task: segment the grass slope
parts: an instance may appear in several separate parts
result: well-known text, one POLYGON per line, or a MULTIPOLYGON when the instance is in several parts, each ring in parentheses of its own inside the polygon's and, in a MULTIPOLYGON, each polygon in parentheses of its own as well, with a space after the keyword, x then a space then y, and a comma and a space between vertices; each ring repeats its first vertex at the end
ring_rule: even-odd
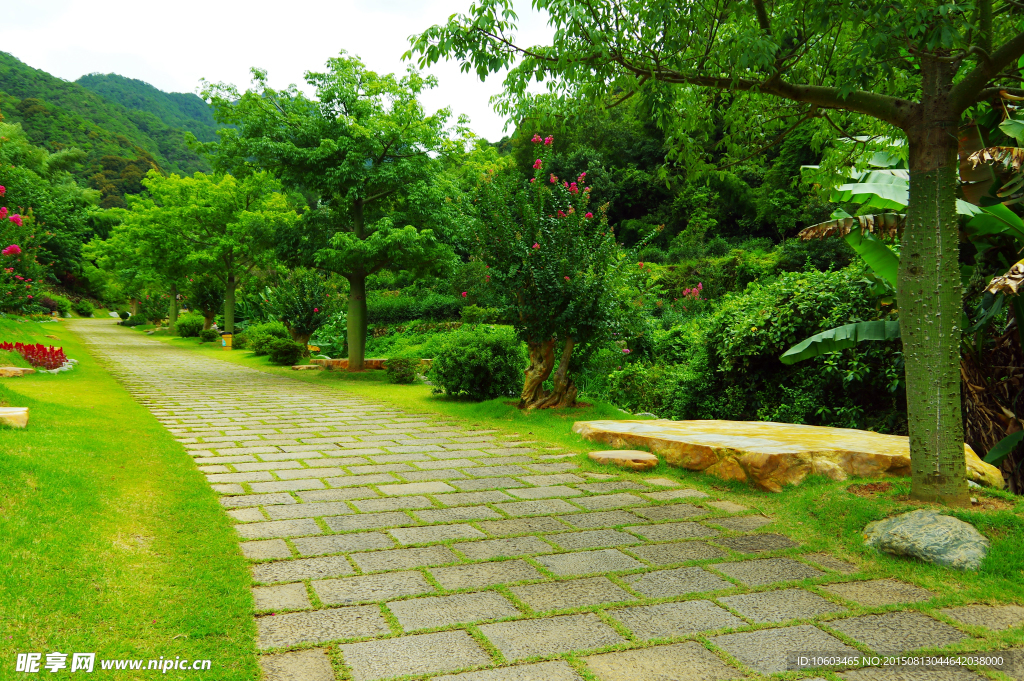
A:
MULTIPOLYGON (((30 423, 26 430, 0 429, 0 625, 0 678, 12 678, 16 653, 22 652, 86 652, 95 652, 98 658, 168 658, 212 659, 211 679, 259 679, 255 652, 250 577, 232 526, 194 463, 167 431, 114 380, 61 323, 23 323, 0 318, 0 339, 60 345, 81 364, 72 372, 0 380, 0 401, 30 408, 30 423)), ((118 671, 117 679, 150 678, 153 672, 118 671)), ((193 678, 197 672, 169 671, 164 678, 193 678)))

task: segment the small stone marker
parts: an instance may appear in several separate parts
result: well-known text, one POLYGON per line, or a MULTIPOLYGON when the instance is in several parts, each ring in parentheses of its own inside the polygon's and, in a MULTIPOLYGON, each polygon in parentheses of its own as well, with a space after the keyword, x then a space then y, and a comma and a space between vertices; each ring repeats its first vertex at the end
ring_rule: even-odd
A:
POLYGON ((28 420, 28 407, 0 407, 0 424, 16 428, 26 428, 28 420))
POLYGON ((864 530, 865 544, 891 554, 916 557, 924 561, 960 570, 978 570, 990 546, 989 540, 971 525, 950 516, 943 515, 933 510, 920 509, 880 521, 869 523, 864 530))
POLYGON ((293 365, 291 368, 298 371, 321 370, 324 369, 324 365, 314 364, 310 364, 306 365, 293 365))
POLYGON ((31 368, 27 368, 10 366, 2 366, 0 369, 0 378, 16 377, 20 377, 26 374, 35 373, 35 370, 31 368))
POLYGON ((654 468, 658 462, 658 457, 645 451, 629 450, 615 450, 613 451, 595 451, 588 454, 589 458, 599 464, 613 464, 623 468, 641 471, 654 468))

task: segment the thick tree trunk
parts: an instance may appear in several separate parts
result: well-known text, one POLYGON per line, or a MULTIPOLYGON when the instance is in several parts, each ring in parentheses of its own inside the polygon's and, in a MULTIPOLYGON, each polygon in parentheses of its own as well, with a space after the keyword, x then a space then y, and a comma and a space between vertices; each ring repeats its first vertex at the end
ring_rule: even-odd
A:
POLYGON ((350 286, 348 305, 347 332, 348 336, 348 371, 358 371, 364 368, 366 334, 367 330, 367 311, 365 289, 366 276, 362 274, 347 276, 350 286))
POLYGON ((207 330, 212 327, 215 316, 216 315, 204 313, 204 321, 203 330, 207 330))
POLYGON ((175 282, 170 285, 170 301, 168 313, 168 325, 172 327, 176 324, 178 315, 177 287, 175 282))
POLYGON ((958 116, 949 109, 948 100, 954 69, 951 63, 923 58, 921 64, 923 93, 920 118, 907 129, 910 157, 910 194, 900 260, 898 295, 901 332, 905 359, 912 471, 912 498, 959 506, 971 505, 966 480, 959 374, 960 343, 961 289, 958 261, 958 228, 955 201, 958 168, 957 159, 958 116))
POLYGON ((551 374, 554 362, 554 350, 555 338, 542 341, 528 340, 530 364, 525 372, 524 386, 518 408, 529 408, 544 398, 543 384, 551 374))
POLYGON ((548 408, 571 407, 576 405, 577 389, 569 373, 569 367, 574 344, 574 340, 570 337, 565 340, 562 354, 558 368, 555 372, 553 379, 553 390, 539 403, 534 408, 548 408))
POLYGON ((225 289, 224 312, 224 327, 223 331, 230 334, 234 331, 234 319, 235 297, 237 282, 234 274, 228 275, 225 289))

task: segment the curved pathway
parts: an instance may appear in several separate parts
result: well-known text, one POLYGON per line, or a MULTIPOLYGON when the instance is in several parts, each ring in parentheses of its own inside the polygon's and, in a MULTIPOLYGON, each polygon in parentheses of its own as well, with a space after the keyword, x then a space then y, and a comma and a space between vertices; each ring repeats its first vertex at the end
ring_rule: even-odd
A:
MULTIPOLYGON (((505 442, 489 431, 467 431, 434 415, 408 414, 345 393, 189 353, 101 320, 68 322, 123 383, 184 445, 237 525, 241 551, 252 561, 254 609, 267 681, 364 681, 405 677, 452 681, 580 681, 587 672, 602 681, 716 680, 783 671, 794 653, 855 654, 942 646, 970 638, 964 630, 918 611, 893 611, 889 604, 927 602, 936 594, 896 580, 849 581, 858 568, 828 555, 802 553, 796 541, 772 531, 770 519, 665 479, 644 484, 576 470, 576 464, 523 443, 505 442), (881 614, 848 615, 868 607, 881 614)), ((968 609, 946 617, 976 625, 968 609)))

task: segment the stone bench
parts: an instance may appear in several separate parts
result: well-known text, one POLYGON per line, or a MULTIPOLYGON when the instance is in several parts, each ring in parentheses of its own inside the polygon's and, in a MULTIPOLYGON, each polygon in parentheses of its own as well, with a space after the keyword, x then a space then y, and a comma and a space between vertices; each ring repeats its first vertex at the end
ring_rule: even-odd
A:
POLYGON ((30 368, 7 366, 0 366, 0 378, 17 377, 24 376, 22 375, 35 373, 35 369, 30 368))
POLYGON ((26 428, 28 420, 28 407, 0 407, 0 424, 18 428, 26 428))

